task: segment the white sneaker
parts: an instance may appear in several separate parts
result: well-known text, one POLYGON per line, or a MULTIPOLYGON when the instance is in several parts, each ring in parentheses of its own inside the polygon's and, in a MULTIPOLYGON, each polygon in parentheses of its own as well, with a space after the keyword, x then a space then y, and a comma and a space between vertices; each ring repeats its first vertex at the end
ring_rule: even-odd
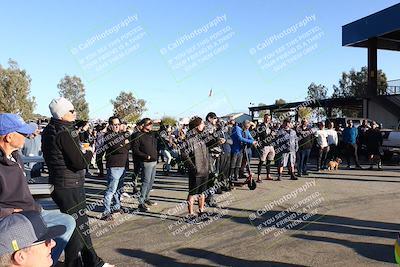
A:
POLYGON ((106 263, 101 267, 116 267, 116 265, 112 265, 108 263, 106 263))

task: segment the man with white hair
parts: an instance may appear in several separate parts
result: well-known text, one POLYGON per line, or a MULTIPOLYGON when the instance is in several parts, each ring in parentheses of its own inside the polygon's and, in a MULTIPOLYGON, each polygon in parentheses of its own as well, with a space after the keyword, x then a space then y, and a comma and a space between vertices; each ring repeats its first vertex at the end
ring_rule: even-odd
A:
POLYGON ((52 116, 51 120, 42 133, 42 150, 45 161, 49 171, 50 182, 54 185, 54 190, 51 195, 54 201, 59 207, 61 211, 72 215, 76 220, 76 227, 74 233, 65 249, 65 267, 73 267, 82 266, 91 266, 95 267, 108 266, 112 266, 102 260, 96 253, 93 247, 90 232, 87 214, 86 213, 86 198, 84 186, 85 170, 89 163, 93 155, 91 149, 85 150, 81 149, 78 133, 74 129, 74 122, 76 119, 76 113, 74 107, 71 102, 62 97, 57 99, 53 99, 49 106, 52 116))

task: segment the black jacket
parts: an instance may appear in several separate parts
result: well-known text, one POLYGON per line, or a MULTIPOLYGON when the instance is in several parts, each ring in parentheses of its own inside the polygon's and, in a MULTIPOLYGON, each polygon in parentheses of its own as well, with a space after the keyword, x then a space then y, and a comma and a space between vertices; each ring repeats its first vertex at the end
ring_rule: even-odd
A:
POLYGON ((262 148, 266 146, 271 146, 273 143, 275 139, 275 133, 269 124, 262 123, 257 127, 256 132, 256 139, 259 143, 261 149, 262 148))
POLYGON ((94 153, 90 152, 82 153, 80 148, 79 135, 74 132, 73 124, 71 123, 52 118, 50 122, 43 131, 42 136, 42 149, 44 158, 49 171, 49 181, 53 184, 56 189, 69 188, 76 188, 83 187, 84 183, 85 168, 88 166, 94 153))
POLYGON ((299 150, 301 150, 312 149, 315 136, 314 135, 311 128, 307 127, 304 130, 301 125, 296 130, 297 135, 299 139, 298 140, 299 150))
POLYGON ((13 161, 7 158, 2 150, 0 148, 0 217, 7 216, 13 213, 14 209, 17 208, 25 210, 32 210, 41 211, 41 208, 34 200, 29 189, 24 170, 22 161, 17 151, 13 152, 12 155, 16 162, 13 161))
POLYGON ((152 162, 157 161, 158 154, 157 147, 157 139, 154 133, 150 132, 148 133, 140 132, 138 133, 137 133, 132 141, 133 155, 134 159, 138 161, 148 162, 152 162), (150 159, 148 159, 148 156, 150 156, 150 159))
POLYGON ((209 177, 210 165, 210 158, 209 149, 205 140, 201 136, 201 134, 192 137, 185 141, 185 144, 181 151, 182 158, 184 161, 188 169, 188 173, 189 177, 204 178, 209 177))
POLYGON ((105 153, 106 161, 106 168, 117 167, 125 167, 128 157, 129 147, 125 142, 127 139, 123 133, 107 132, 104 138, 105 142, 104 145, 106 149, 106 155, 105 153))
POLYGON ((374 154, 378 154, 383 142, 383 137, 381 131, 377 128, 373 129, 370 129, 366 132, 365 137, 365 143, 369 152, 370 153, 374 154))

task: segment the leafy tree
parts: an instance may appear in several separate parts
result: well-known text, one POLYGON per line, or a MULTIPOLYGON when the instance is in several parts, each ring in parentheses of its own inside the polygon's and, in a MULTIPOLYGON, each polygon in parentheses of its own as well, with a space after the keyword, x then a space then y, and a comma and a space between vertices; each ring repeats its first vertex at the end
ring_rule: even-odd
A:
MULTIPOLYGON (((258 118, 263 118, 266 113, 266 110, 262 110, 258 112, 258 118)), ((263 103, 259 103, 258 106, 264 106, 267 104, 263 103)))
POLYGON ((317 85, 315 83, 311 83, 308 88, 307 97, 309 99, 314 99, 318 100, 325 99, 327 96, 327 91, 328 91, 327 87, 321 84, 317 85))
POLYGON ((164 125, 168 125, 172 126, 176 125, 177 121, 174 117, 169 116, 166 116, 162 117, 161 121, 164 125))
POLYGON ((28 120, 33 119, 33 112, 36 106, 35 97, 30 97, 31 79, 25 70, 21 69, 16 61, 9 59, 8 63, 9 67, 4 69, 0 64, 0 112, 9 113, 16 113, 20 115, 24 120, 28 120))
POLYGON ((61 96, 71 101, 77 113, 78 118, 81 120, 89 120, 89 109, 88 104, 85 99, 85 87, 81 79, 76 76, 72 76, 66 75, 63 79, 62 78, 57 86, 58 87, 60 96, 61 96))
MULTIPOLYGON (((343 71, 340 80, 338 86, 334 85, 333 88, 334 91, 332 96, 333 98, 348 97, 362 97, 367 95, 368 77, 368 68, 364 66, 360 71, 356 71, 352 68, 348 73, 343 71)), ((385 74, 382 70, 378 70, 378 94, 385 94, 387 89, 387 79, 385 74)))
POLYGON ((300 107, 298 110, 298 116, 300 119, 307 118, 305 119, 310 119, 313 113, 313 109, 309 107, 300 107))
POLYGON ((115 100, 110 100, 112 105, 113 105, 113 109, 114 115, 118 116, 122 119, 128 122, 132 123, 136 123, 138 120, 147 109, 145 107, 146 101, 142 99, 138 99, 133 96, 132 92, 128 92, 122 91, 115 100))
POLYGON ((286 101, 282 99, 279 99, 275 100, 275 105, 280 106, 282 106, 286 104, 286 101))
MULTIPOLYGON (((306 100, 317 100, 326 99, 327 97, 327 91, 328 91, 327 87, 321 84, 318 85, 313 82, 309 85, 307 93, 307 97, 306 100)), ((322 108, 317 108, 312 110, 312 114, 314 118, 315 117, 320 120, 322 117, 326 115, 326 110, 322 108)))

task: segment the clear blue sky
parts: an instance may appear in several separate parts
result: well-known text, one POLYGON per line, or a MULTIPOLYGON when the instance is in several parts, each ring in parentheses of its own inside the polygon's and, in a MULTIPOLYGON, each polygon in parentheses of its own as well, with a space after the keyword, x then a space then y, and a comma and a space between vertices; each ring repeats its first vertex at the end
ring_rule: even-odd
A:
MULTIPOLYGON (((250 103, 272 103, 279 97, 291 102, 304 99, 308 85, 312 82, 324 84, 330 89, 336 84, 342 71, 367 65, 367 50, 358 48, 341 47, 341 26, 392 5, 398 1, 369 0, 341 1, 190 1, 147 1, 96 1, 48 1, 1 1, 1 21, 0 64, 6 65, 8 58, 16 60, 32 77, 32 94, 37 100, 36 112, 45 115, 49 115, 48 104, 53 98, 58 96, 57 83, 65 74, 81 76, 86 87, 86 98, 89 103, 91 118, 107 118, 112 112, 111 99, 116 97, 121 90, 133 91, 137 97, 147 100, 148 116, 155 118, 165 115, 180 117, 215 111, 220 115, 238 111, 246 111, 250 103), (287 66, 281 69, 262 68, 257 63, 262 57, 272 53, 281 46, 286 45, 281 55, 290 51, 290 43, 313 29, 317 29, 313 42, 297 50, 300 56, 286 54, 287 66), (92 60, 104 58, 121 44, 112 43, 118 39, 132 42, 119 48, 122 56, 100 70, 94 69, 97 65, 85 66, 82 60, 86 57, 92 60), (173 63, 174 57, 193 61, 197 60, 198 66, 184 70, 173 63), (218 42, 203 55, 198 54, 208 45, 203 46, 206 39, 218 42), (271 36, 284 34, 264 49, 260 45, 271 36), (260 48, 254 56, 248 51, 256 47, 260 48), (106 34, 95 41, 89 41, 102 33, 106 34), (302 27, 297 23, 312 18, 302 27), (207 32, 197 31, 207 24, 207 32), (296 32, 285 31, 296 25, 296 32), (212 97, 207 97, 212 87, 213 91, 212 97)), ((378 55, 378 67, 386 72, 388 79, 400 79, 400 53, 380 51, 378 55)), ((268 59, 277 59, 278 55, 268 59)))

